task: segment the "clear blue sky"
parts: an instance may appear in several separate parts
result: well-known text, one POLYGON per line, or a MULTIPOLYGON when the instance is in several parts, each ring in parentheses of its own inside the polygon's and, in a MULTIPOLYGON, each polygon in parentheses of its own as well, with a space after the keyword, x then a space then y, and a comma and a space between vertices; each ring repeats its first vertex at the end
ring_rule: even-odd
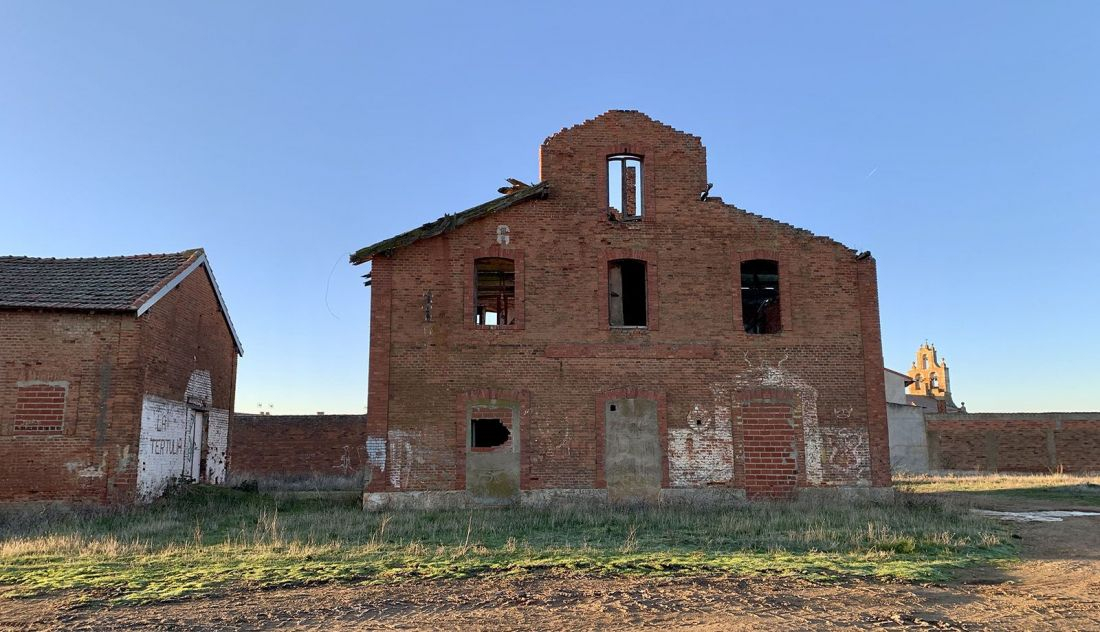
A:
POLYGON ((565 3, 165 2, 0 1, 0 253, 40 256, 93 256, 206 248, 246 348, 239 372, 237 410, 273 405, 274 413, 363 411, 366 402, 369 294, 346 255, 359 247, 493 197, 505 177, 537 178, 537 147, 546 136, 610 108, 636 109, 704 138, 715 194, 739 206, 872 251, 878 260, 884 351, 887 365, 905 371, 919 342, 931 339, 951 363, 954 395, 972 410, 1100 410, 1100 2, 565 3))

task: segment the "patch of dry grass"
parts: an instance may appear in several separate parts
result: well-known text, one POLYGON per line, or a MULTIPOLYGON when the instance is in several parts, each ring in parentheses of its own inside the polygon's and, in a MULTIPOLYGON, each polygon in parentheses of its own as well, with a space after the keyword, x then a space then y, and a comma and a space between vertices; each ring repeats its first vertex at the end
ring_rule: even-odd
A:
POLYGON ((76 589, 109 592, 113 599, 151 601, 208 593, 227 586, 268 587, 335 581, 382 582, 426 578, 453 578, 484 574, 513 574, 545 569, 602 574, 751 574, 763 572, 825 578, 872 576, 899 579, 943 579, 954 568, 978 561, 1011 557, 1003 526, 924 497, 902 496, 892 502, 831 502, 756 503, 738 508, 680 507, 626 508, 605 507, 503 508, 462 511, 364 513, 357 502, 288 497, 196 486, 149 506, 123 510, 29 510, 33 515, 0 512, 0 595, 21 596, 76 589))

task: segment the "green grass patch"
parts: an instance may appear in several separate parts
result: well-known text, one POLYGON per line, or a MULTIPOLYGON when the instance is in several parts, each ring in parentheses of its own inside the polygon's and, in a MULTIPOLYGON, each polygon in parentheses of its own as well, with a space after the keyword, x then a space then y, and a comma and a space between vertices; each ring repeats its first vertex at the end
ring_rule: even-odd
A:
POLYGON ((1100 506, 1100 475, 1092 474, 944 474, 940 475, 906 475, 894 478, 895 487, 900 491, 915 494, 943 493, 961 495, 978 495, 998 498, 1043 501, 1063 504, 1067 506, 1100 506))
POLYGON ((775 574, 824 580, 854 577, 923 581, 947 579, 955 568, 1013 558, 1002 525, 926 499, 904 495, 888 503, 761 503, 735 508, 515 508, 364 514, 357 502, 288 498, 196 485, 150 506, 121 511, 32 509, 0 513, 0 594, 9 597, 33 596, 74 589, 117 602, 152 602, 206 594, 229 588, 264 588, 338 582, 370 583, 520 574, 541 571, 606 575, 775 574))

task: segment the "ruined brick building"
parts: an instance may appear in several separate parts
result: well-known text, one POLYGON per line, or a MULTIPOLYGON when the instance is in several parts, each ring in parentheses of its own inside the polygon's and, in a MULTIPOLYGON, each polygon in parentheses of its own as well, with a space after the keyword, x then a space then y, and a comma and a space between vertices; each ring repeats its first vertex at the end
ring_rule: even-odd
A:
POLYGON ((709 195, 706 156, 701 140, 633 111, 612 111, 547 138, 541 146, 540 183, 528 186, 515 180, 504 196, 367 247, 352 255, 353 264, 372 263, 368 282, 372 291, 367 450, 372 468, 365 498, 366 507, 444 505, 582 498, 617 501, 655 501, 779 497, 828 488, 882 492, 890 482, 875 261, 831 239, 738 209, 709 195))
POLYGON ((169 254, 74 259, 0 258, 0 500, 53 500, 116 503, 152 498, 175 476, 220 483, 225 477, 229 418, 233 409, 237 359, 241 348, 203 250, 198 249, 169 254))

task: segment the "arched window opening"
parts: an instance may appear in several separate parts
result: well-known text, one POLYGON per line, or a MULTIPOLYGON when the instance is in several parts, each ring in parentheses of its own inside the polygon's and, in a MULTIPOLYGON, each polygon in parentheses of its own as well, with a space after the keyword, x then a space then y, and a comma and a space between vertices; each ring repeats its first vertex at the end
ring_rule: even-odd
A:
POLYGON ((479 325, 495 326, 515 324, 515 297, 516 293, 515 276, 515 263, 511 259, 492 257, 475 259, 475 323, 479 325))
POLYGON ((938 376, 934 373, 933 373, 930 378, 930 384, 932 388, 939 388, 939 383, 938 376))
POLYGON ((778 261, 757 259, 741 262, 741 296, 743 325, 746 332, 752 334, 773 334, 780 333, 782 327, 781 320, 778 261))
POLYGON ((922 359, 922 369, 927 371, 928 367, 928 356, 923 354, 922 359))
POLYGON ((643 214, 644 204, 643 197, 642 160, 640 156, 626 155, 614 155, 607 158, 608 177, 608 207, 620 215, 622 219, 640 219, 643 214))
POLYGON ((646 262, 632 259, 621 259, 609 262, 608 279, 609 322, 612 327, 647 327, 647 293, 646 262))

